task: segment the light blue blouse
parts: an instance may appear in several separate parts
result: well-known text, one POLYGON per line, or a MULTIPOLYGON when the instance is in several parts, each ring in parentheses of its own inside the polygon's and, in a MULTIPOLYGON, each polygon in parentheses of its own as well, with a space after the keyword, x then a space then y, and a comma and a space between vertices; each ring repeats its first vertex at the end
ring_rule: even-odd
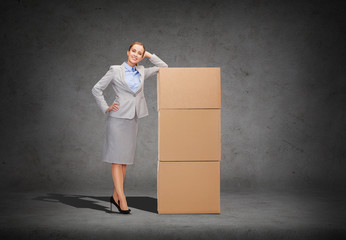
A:
POLYGON ((135 92, 138 90, 140 83, 140 75, 136 68, 136 66, 132 67, 130 66, 125 62, 124 61, 125 71, 125 80, 126 82, 133 92, 135 92))

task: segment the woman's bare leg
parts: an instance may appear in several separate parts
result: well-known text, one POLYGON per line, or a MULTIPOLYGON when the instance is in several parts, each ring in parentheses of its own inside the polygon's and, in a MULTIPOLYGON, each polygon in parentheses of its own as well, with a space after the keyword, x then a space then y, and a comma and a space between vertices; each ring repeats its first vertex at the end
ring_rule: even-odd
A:
POLYGON ((127 165, 125 164, 123 164, 122 166, 123 176, 124 180, 125 179, 126 169, 127 165))
MULTIPOLYGON (((114 188, 113 197, 116 203, 118 203, 119 198, 117 193, 116 190, 116 186, 115 188, 116 184, 115 171, 115 167, 114 165, 116 164, 112 164, 112 175, 114 186, 114 188)), ((126 171, 126 169, 127 165, 123 164, 122 164, 123 180, 123 184, 124 182, 126 171)))
MULTIPOLYGON (((123 189, 123 184, 124 180, 123 169, 124 168, 122 164, 112 164, 112 174, 116 193, 117 193, 118 198, 120 201, 120 205, 121 209, 125 210, 129 210, 128 209, 126 198, 123 189)), ((125 169, 126 171, 126 166, 125 169)), ((115 200, 117 200, 116 198, 115 200)))

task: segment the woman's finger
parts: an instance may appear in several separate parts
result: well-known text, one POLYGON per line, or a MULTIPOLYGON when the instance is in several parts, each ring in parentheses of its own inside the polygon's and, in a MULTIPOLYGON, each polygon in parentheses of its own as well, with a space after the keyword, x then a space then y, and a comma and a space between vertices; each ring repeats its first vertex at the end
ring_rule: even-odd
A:
POLYGON ((107 110, 107 112, 111 110, 114 111, 120 110, 119 109, 119 103, 115 102, 117 103, 113 103, 110 108, 111 109, 107 110))

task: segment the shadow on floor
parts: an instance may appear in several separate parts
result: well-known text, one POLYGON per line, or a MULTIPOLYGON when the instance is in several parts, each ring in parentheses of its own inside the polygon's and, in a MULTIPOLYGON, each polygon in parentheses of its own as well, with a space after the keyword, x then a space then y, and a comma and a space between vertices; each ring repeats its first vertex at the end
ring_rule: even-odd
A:
MULTIPOLYGON (((109 203, 109 196, 99 196, 79 195, 75 195, 55 193, 47 193, 47 196, 39 196, 32 199, 35 200, 54 203, 57 202, 77 208, 87 208, 95 210, 104 211, 108 213, 119 213, 117 212, 111 212, 108 205, 107 207, 99 205, 99 201, 103 201, 109 203), (91 199, 95 199, 97 201, 89 200, 91 199)), ((132 197, 126 197, 129 208, 134 208, 145 211, 153 213, 157 213, 157 200, 156 198, 140 196, 132 197)), ((116 209, 114 205, 112 209, 116 209)))

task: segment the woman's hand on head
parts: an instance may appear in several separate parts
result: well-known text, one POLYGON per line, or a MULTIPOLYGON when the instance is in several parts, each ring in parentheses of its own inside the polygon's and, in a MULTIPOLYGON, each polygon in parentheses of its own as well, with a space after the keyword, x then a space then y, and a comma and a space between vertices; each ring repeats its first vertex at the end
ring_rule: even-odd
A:
POLYGON ((150 52, 146 51, 145 51, 143 59, 144 58, 146 57, 151 58, 152 54, 150 52))
POLYGON ((118 111, 119 109, 119 103, 114 103, 106 110, 106 114, 107 113, 110 111, 118 111))

